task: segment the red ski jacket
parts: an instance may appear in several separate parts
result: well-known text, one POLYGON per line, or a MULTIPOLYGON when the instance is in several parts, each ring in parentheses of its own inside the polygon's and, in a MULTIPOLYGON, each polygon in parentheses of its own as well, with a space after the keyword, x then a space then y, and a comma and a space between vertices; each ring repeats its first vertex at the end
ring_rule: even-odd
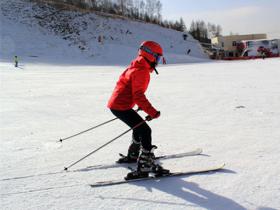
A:
POLYGON ((151 104, 148 100, 145 95, 145 90, 146 92, 150 79, 150 74, 153 70, 148 63, 142 56, 138 56, 122 74, 121 74, 107 106, 111 109, 116 110, 128 110, 133 108, 135 104, 149 115, 153 117, 157 115, 157 111, 151 104))

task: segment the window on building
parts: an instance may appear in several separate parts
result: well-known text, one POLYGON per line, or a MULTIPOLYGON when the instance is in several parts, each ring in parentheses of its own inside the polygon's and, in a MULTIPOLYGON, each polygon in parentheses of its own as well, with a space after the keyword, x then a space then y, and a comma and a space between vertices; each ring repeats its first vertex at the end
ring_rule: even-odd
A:
POLYGON ((232 46, 237 46, 237 45, 236 41, 233 41, 232 44, 232 46))
POLYGON ((250 42, 247 42, 248 47, 252 47, 253 46, 253 42, 252 41, 248 41, 250 42))
POLYGON ((222 47, 224 47, 224 42, 222 42, 222 47))
POLYGON ((269 45, 269 41, 268 40, 264 40, 263 39, 262 44, 267 45, 269 45))

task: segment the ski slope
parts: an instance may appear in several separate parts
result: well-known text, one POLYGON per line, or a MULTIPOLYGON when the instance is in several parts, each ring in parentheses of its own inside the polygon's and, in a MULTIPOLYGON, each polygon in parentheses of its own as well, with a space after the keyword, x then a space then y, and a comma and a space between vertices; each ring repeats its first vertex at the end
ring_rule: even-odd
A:
POLYGON ((92 188, 88 185, 97 181, 116 179, 124 176, 129 170, 125 168, 115 168, 104 170, 81 170, 91 165, 114 162, 118 157, 119 152, 125 153, 131 137, 127 134, 70 169, 78 172, 63 172, 63 168, 87 154, 127 129, 123 123, 116 121, 95 130, 61 143, 57 142, 60 138, 68 136, 110 119, 114 117, 105 106, 118 77, 125 67, 107 66, 63 65, 27 63, 16 69, 10 63, 0 62, 1 90, 0 94, 1 114, 0 181, 1 209, 154 209, 222 209, 228 210, 255 209, 259 210, 280 209, 279 195, 280 189, 279 168, 280 108, 279 58, 272 59, 229 62, 218 62, 160 66, 158 75, 153 74, 147 95, 150 100, 162 113, 160 118, 149 123, 153 130, 153 143, 159 147, 155 154, 170 154, 184 152, 200 147, 204 150, 203 155, 162 161, 164 167, 176 170, 203 168, 226 162, 226 170, 216 173, 182 177, 102 188, 92 188))
MULTIPOLYGON (((62 33, 54 33, 50 28, 54 23, 50 22, 46 25, 40 26, 34 16, 54 12, 51 8, 41 8, 24 0, 2 0, 0 18, 0 145, 0 209, 27 210, 39 209, 43 210, 56 209, 118 209, 122 210, 147 209, 190 209, 241 210, 245 209, 264 210, 280 209, 279 149, 280 101, 280 58, 271 59, 230 62, 214 62, 206 59, 197 42, 182 42, 180 33, 149 24, 125 22, 118 20, 107 21, 94 15, 84 15, 82 21, 96 20, 96 25, 92 23, 93 30, 82 30, 82 35, 73 41, 64 39, 62 33), (163 166, 172 170, 195 170, 226 163, 226 169, 220 172, 193 176, 188 176, 102 188, 92 188, 88 185, 95 182, 123 178, 129 170, 123 167, 98 170, 88 170, 87 166, 112 163, 118 158, 118 153, 125 153, 131 138, 129 133, 71 168, 72 172, 63 172, 64 168, 128 129, 122 122, 116 121, 62 143, 56 142, 61 138, 69 136, 115 117, 105 108, 118 77, 135 55, 141 40, 147 39, 158 40, 163 45, 168 64, 159 66, 159 75, 152 74, 147 96, 154 106, 160 110, 162 114, 160 118, 149 123, 153 131, 153 143, 158 146, 157 155, 180 153, 199 148, 203 149, 203 155, 162 161, 163 166), (122 31, 130 30, 132 34, 122 34, 120 30, 114 34, 114 41, 106 42, 102 45, 98 45, 95 38, 101 33, 108 37, 116 27, 121 27, 122 31), (19 56, 19 68, 12 67, 14 54, 19 56), (81 51, 78 46, 84 42, 87 50, 81 51), (184 51, 189 47, 193 51, 188 57, 184 51), (95 29, 102 22, 102 29, 95 29)), ((66 12, 61 15, 73 18, 80 15, 66 12)), ((73 24, 79 23, 80 18, 74 19, 73 24)))
POLYGON ((0 0, 0 60, 10 62, 16 54, 22 61, 35 63, 55 63, 65 65, 80 63, 87 65, 125 65, 133 59, 138 48, 144 40, 155 40, 163 46, 166 60, 168 64, 175 63, 202 62, 209 59, 198 42, 189 33, 187 40, 183 40, 183 33, 169 29, 164 28, 154 24, 146 24, 146 23, 113 16, 100 15, 93 13, 76 11, 60 10, 49 5, 33 3, 28 0, 0 0), (188 50, 192 51, 187 55, 188 50))

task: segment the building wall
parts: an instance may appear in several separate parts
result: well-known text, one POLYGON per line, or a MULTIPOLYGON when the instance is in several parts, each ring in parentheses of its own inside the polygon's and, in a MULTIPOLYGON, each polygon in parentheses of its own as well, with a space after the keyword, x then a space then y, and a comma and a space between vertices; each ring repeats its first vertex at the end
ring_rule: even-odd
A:
POLYGON ((267 35, 265 34, 249 34, 247 35, 239 35, 221 36, 212 38, 211 43, 219 48, 223 49, 225 52, 226 56, 232 55, 233 56, 237 56, 237 50, 236 43, 237 43, 243 40, 250 40, 263 39, 267 39, 267 35))

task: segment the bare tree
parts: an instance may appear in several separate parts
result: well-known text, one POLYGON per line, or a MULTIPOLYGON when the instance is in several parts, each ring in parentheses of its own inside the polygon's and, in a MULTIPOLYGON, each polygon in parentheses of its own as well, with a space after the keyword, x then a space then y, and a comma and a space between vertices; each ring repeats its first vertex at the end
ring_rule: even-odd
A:
POLYGON ((218 36, 220 36, 222 33, 222 27, 220 25, 216 25, 211 23, 208 23, 208 37, 211 38, 218 36))
POLYGON ((145 12, 146 14, 145 7, 146 9, 145 3, 145 2, 146 1, 142 0, 140 2, 140 16, 143 20, 144 16, 145 12))
POLYGON ((134 0, 133 4, 134 6, 134 11, 137 19, 138 18, 139 20, 140 16, 140 0, 134 0))
POLYGON ((117 0, 117 4, 119 5, 120 9, 120 14, 125 15, 126 1, 128 0, 117 0))
POLYGON ((161 4, 160 0, 158 0, 157 2, 156 0, 155 9, 156 13, 156 17, 158 20, 158 22, 161 22, 162 18, 162 14, 161 16, 162 10, 162 2, 161 4))
POLYGON ((155 12, 155 0, 146 0, 146 14, 151 18, 149 19, 153 19, 155 12))

